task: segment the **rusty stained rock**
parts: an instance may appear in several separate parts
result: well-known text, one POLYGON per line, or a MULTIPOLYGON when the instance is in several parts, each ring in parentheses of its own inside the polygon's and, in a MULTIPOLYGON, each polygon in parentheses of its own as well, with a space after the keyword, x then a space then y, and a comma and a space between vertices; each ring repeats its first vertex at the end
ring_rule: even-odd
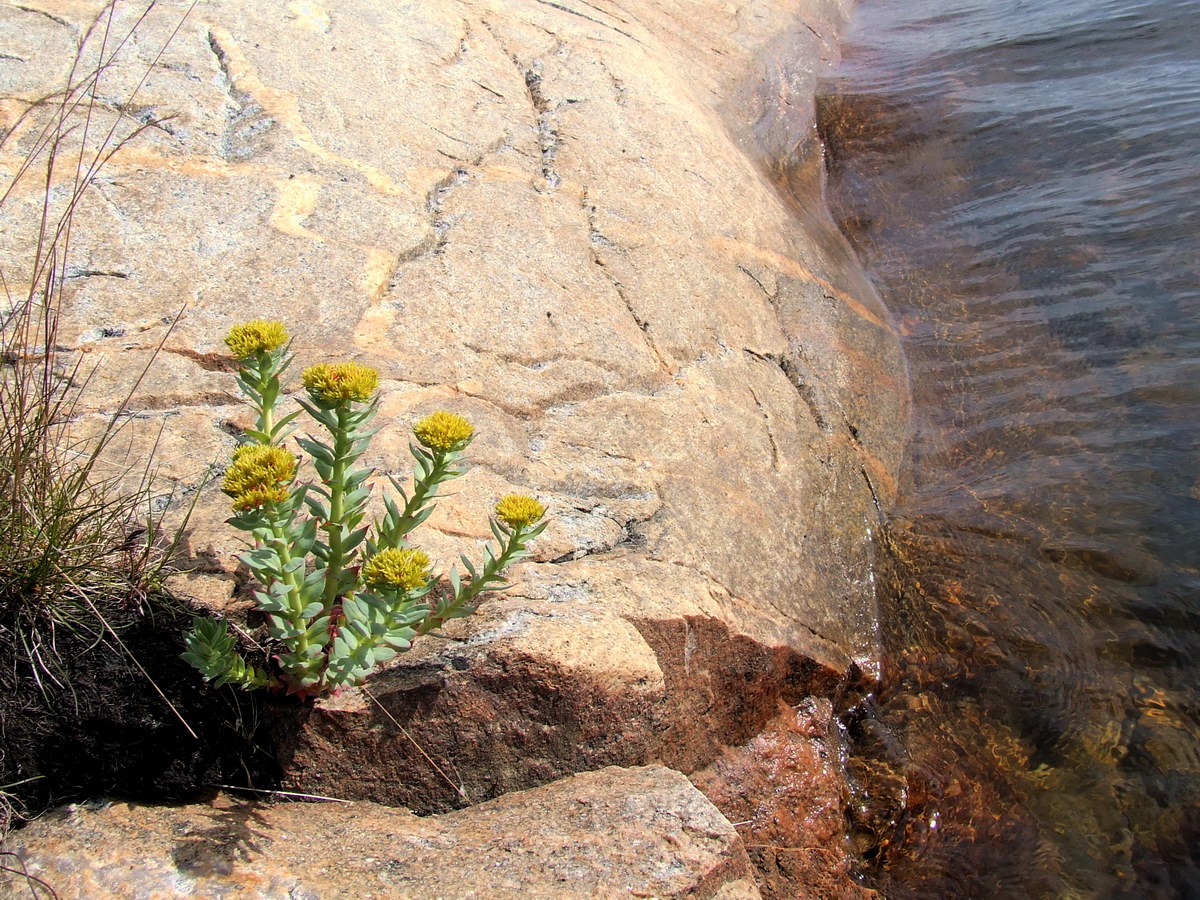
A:
POLYGON ((375 804, 254 803, 221 795, 206 804, 166 807, 125 804, 65 807, 10 836, 7 871, 0 872, 0 893, 19 897, 28 884, 11 870, 22 870, 54 887, 60 897, 114 900, 134 898, 256 900, 394 900, 444 898, 503 900, 640 897, 758 900, 753 871, 736 831, 682 775, 661 767, 594 771, 444 816, 423 818, 375 804))
MULTIPOLYGON (((289 789, 377 800, 429 813, 531 787, 572 773, 612 765, 640 765, 656 761, 690 773, 711 763, 725 747, 742 745, 770 723, 781 702, 797 702, 810 694, 836 694, 839 673, 783 646, 766 647, 739 635, 715 618, 642 619, 595 615, 585 624, 547 604, 531 608, 501 599, 480 613, 482 621, 505 633, 477 641, 431 643, 363 686, 311 705, 277 704, 268 711, 289 789)), ((820 775, 837 781, 837 771, 822 769, 820 775)))
POLYGON ((841 743, 832 705, 827 699, 807 698, 795 707, 780 703, 775 716, 755 736, 740 746, 728 746, 709 767, 690 776, 693 782, 737 828, 757 869, 760 889, 767 900, 814 896, 850 900, 867 900, 879 895, 853 881, 854 862, 846 836, 847 791, 841 776, 841 743))

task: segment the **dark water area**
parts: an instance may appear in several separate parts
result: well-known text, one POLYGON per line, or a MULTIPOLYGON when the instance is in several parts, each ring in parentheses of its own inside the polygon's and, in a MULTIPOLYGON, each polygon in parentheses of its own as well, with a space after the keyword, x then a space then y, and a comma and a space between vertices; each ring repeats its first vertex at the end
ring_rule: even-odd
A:
POLYGON ((913 379, 916 419, 909 478, 888 530, 891 562, 885 581, 885 680, 878 694, 851 719, 858 838, 872 883, 888 897, 1200 897, 1200 0, 863 0, 819 104, 835 213, 900 323, 913 379))

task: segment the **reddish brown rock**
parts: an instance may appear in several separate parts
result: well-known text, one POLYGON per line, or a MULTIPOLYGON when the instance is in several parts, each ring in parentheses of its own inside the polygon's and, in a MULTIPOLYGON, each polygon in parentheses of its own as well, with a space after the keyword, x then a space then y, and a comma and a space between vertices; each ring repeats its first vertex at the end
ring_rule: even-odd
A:
MULTIPOLYGON (((481 613, 482 623, 492 625, 482 640, 432 642, 365 686, 313 705, 278 705, 271 714, 289 788, 404 805, 422 811, 439 810, 534 786, 575 772, 611 765, 638 765, 657 761, 689 773, 710 764, 726 747, 744 744, 776 717, 779 704, 836 692, 838 673, 784 647, 764 648, 712 618, 600 620, 595 628, 583 628, 550 605, 530 606, 500 599, 481 613)), ((823 766, 813 774, 837 782, 837 770, 823 766)))
POLYGON ((873 891, 863 888, 850 877, 855 864, 846 837, 847 792, 841 774, 841 743, 830 702, 811 698, 793 707, 780 704, 776 717, 744 745, 726 748, 712 765, 692 775, 692 781, 736 825, 755 864, 764 898, 822 897, 862 900, 879 896, 873 891))

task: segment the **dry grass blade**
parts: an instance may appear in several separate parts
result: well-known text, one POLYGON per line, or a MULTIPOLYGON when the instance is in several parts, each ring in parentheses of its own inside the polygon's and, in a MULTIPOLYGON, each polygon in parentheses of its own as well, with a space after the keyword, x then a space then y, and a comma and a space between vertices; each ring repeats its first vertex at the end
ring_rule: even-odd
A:
MULTIPOLYGON (((52 672, 46 661, 54 627, 88 628, 88 603, 78 602, 91 591, 113 589, 123 581, 118 550, 138 528, 149 498, 149 480, 143 477, 141 489, 126 493, 120 489, 121 476, 97 478, 96 467, 125 423, 128 404, 153 364, 154 354, 116 409, 107 415, 98 434, 78 436, 79 405, 95 371, 84 371, 80 361, 66 362, 58 341, 74 218, 95 178, 112 156, 155 122, 131 121, 124 112, 195 4, 189 6, 98 141, 93 142, 101 79, 159 3, 148 2, 122 36, 113 36, 118 2, 109 3, 83 35, 63 92, 30 106, 0 144, 12 140, 27 117, 50 111, 0 199, 2 214, 20 184, 38 174, 42 198, 28 258, 22 261, 25 289, 15 295, 9 274, 0 269, 4 305, 0 312, 0 530, 9 538, 0 549, 0 629, 15 630, 27 657, 44 675, 52 672), (95 66, 82 65, 92 38, 99 40, 95 66), (59 197, 60 172, 69 172, 65 197, 59 197), (52 629, 49 642, 35 633, 41 625, 52 629)), ((173 322, 157 349, 175 327, 173 322)))
POLYGON ((39 898, 48 897, 54 900, 60 900, 60 895, 45 881, 29 873, 26 868, 23 861, 13 853, 9 851, 0 851, 0 857, 11 857, 21 868, 16 868, 6 865, 0 864, 0 871, 6 872, 19 878, 24 879, 34 900, 39 898), (46 892, 40 895, 39 890, 46 892))
POLYGON ((198 736, 177 708, 153 680, 132 652, 128 648, 100 610, 85 595, 84 599, 89 608, 113 640, 146 678, 153 688, 167 705, 192 737, 198 739, 198 736))
POLYGON ((304 800, 348 804, 354 802, 346 799, 313 794, 278 790, 271 790, 214 783, 209 786, 233 792, 245 792, 263 796, 278 797, 291 800, 304 800))
MULTIPOLYGON (((15 670, 21 667, 43 693, 71 694, 71 666, 57 651, 64 632, 70 632, 72 653, 124 654, 143 673, 104 611, 141 609, 157 591, 170 548, 156 547, 151 461, 143 468, 120 462, 116 440, 128 423, 130 404, 180 317, 181 310, 134 381, 107 413, 86 415, 96 370, 60 345, 60 320, 65 308, 76 217, 90 196, 95 180, 117 152, 162 122, 129 115, 131 104, 196 5, 196 0, 174 16, 174 26, 121 102, 102 99, 106 76, 115 71, 139 30, 160 5, 157 0, 134 5, 111 0, 83 31, 63 89, 30 104, 0 140, 0 147, 19 157, 0 195, 0 233, 5 234, 7 256, 0 268, 0 536, 0 657, 15 670), (100 462, 115 462, 114 474, 101 474, 100 462), (143 469, 137 487, 126 487, 143 469)), ((8 796, 0 791, 0 812, 13 812, 8 796)), ((159 695, 180 715, 156 684, 159 695)))
POLYGON ((424 749, 380 702, 364 687, 362 691, 406 737, 444 781, 454 789, 464 801, 470 803, 470 799, 462 785, 456 784, 430 756, 424 749))

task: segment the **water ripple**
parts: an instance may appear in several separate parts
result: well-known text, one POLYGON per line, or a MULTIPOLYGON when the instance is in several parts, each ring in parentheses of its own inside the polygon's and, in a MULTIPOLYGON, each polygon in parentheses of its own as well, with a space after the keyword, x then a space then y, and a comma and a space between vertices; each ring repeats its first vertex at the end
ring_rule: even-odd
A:
POLYGON ((864 0, 846 57, 820 107, 839 220, 904 325, 918 407, 911 482, 886 538, 893 550, 886 611, 889 676, 874 706, 849 723, 865 760, 885 732, 906 752, 877 764, 861 761, 863 844, 878 884, 888 897, 1200 897, 1200 341, 1200 0, 864 0))

